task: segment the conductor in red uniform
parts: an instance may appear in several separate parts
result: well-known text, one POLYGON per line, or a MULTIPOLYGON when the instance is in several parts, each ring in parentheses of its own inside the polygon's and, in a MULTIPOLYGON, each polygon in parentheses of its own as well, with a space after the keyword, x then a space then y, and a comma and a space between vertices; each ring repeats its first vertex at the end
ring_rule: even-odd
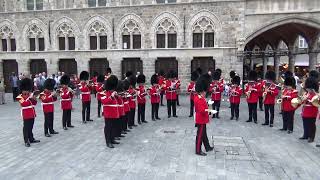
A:
POLYGON ((230 120, 233 120, 234 116, 235 117, 237 121, 239 118, 239 110, 240 100, 242 93, 242 88, 240 86, 240 82, 241 80, 239 76, 234 76, 231 81, 232 81, 232 84, 230 88, 229 95, 229 99, 231 106, 231 116, 230 120))
POLYGON ((195 124, 197 128, 196 143, 196 153, 197 155, 206 156, 206 152, 205 154, 201 149, 202 143, 203 143, 207 152, 212 150, 214 149, 210 146, 206 131, 206 126, 209 122, 209 108, 205 97, 206 93, 208 90, 210 82, 208 75, 203 75, 197 80, 196 84, 195 89, 197 93, 194 97, 195 109, 195 124))
POLYGON ((192 71, 191 78, 191 82, 188 84, 187 91, 189 93, 190 97, 190 112, 189 117, 193 117, 194 109, 194 96, 196 95, 195 88, 195 82, 197 81, 198 77, 199 77, 198 72, 194 71, 193 73, 192 71))
POLYGON ((44 113, 44 132, 46 137, 51 137, 52 134, 59 134, 53 129, 54 113, 54 103, 57 99, 57 97, 56 93, 51 92, 54 90, 55 82, 55 80, 51 79, 47 79, 44 83, 44 90, 41 94, 40 92, 40 99, 42 102, 42 109, 44 113), (50 135, 49 133, 50 131, 50 135))
POLYGON ((157 120, 161 120, 160 119, 158 115, 159 108, 160 102, 160 91, 161 91, 159 87, 159 81, 158 76, 159 75, 155 74, 151 77, 151 82, 152 86, 149 93, 151 101, 152 110, 151 112, 151 116, 153 121, 157 120))
POLYGON ((88 121, 92 121, 90 118, 90 114, 91 96, 91 85, 87 82, 89 77, 89 73, 86 71, 82 71, 80 74, 80 81, 79 88, 81 92, 80 97, 82 101, 82 119, 83 123, 86 123, 88 121))
POLYGON ((249 74, 249 81, 246 85, 245 88, 245 92, 247 99, 249 110, 249 120, 245 121, 248 122, 252 122, 253 119, 255 124, 257 124, 257 103, 259 98, 259 94, 258 93, 260 88, 257 82, 256 83, 257 77, 257 73, 254 71, 250 71, 249 74))
POLYGON ((103 85, 105 78, 103 75, 99 75, 97 78, 97 81, 95 85, 95 89, 97 94, 96 95, 97 100, 98 104, 97 110, 98 118, 102 117, 101 116, 100 113, 101 115, 101 94, 103 91, 103 85))
POLYGON ((37 103, 35 95, 32 92, 33 85, 33 81, 28 78, 26 78, 21 80, 20 85, 20 90, 22 93, 16 97, 16 100, 20 103, 21 109, 21 114, 23 121, 23 134, 25 145, 26 147, 30 147, 30 143, 36 143, 40 142, 39 140, 35 140, 32 130, 33 130, 34 121, 36 116, 36 113, 34 107, 37 103))
POLYGON ((72 100, 74 93, 74 91, 69 87, 68 86, 70 83, 70 77, 67 75, 63 75, 60 80, 61 87, 60 91, 60 95, 61 99, 60 101, 62 112, 63 110, 62 117, 62 121, 63 129, 66 130, 69 128, 73 128, 74 127, 71 123, 71 116, 72 104, 72 100))

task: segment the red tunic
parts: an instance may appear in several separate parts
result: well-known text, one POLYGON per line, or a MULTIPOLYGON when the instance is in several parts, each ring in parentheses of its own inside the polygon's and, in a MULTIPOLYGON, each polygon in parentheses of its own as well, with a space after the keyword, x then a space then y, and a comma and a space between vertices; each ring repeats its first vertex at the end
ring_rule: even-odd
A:
POLYGON ((190 99, 193 100, 194 98, 195 93, 196 95, 195 90, 195 83, 196 82, 192 81, 188 84, 187 91, 189 94, 190 92, 190 99))
POLYGON ((222 96, 222 93, 224 89, 223 84, 219 81, 213 81, 210 85, 209 91, 211 92, 211 100, 216 101, 220 101, 222 96))
POLYGON ((241 88, 238 86, 234 86, 233 88, 232 86, 229 92, 229 94, 230 98, 229 96, 230 103, 236 104, 240 104, 240 100, 242 93, 242 88, 241 88))
POLYGON ((125 113, 129 112, 130 111, 130 107, 129 103, 130 99, 127 97, 125 98, 123 98, 124 104, 124 109, 125 113))
POLYGON ((17 101, 19 101, 21 108, 21 115, 23 119, 23 120, 27 120, 32 119, 36 117, 36 113, 34 107, 37 103, 37 101, 35 99, 31 98, 31 94, 25 95, 20 94, 20 95, 16 97, 17 101))
POLYGON ((81 102, 86 102, 91 101, 91 87, 87 85, 87 83, 83 81, 79 84, 79 88, 81 92, 80 97, 80 99, 83 101, 81 102))
POLYGON ((277 95, 278 97, 279 91, 277 87, 273 82, 270 86, 271 87, 266 87, 266 85, 264 85, 264 89, 266 90, 269 89, 269 91, 266 96, 264 102, 264 104, 269 105, 274 105, 276 100, 277 95))
POLYGON ((265 80, 261 80, 257 82, 258 88, 259 86, 258 91, 258 96, 261 97, 263 96, 263 88, 265 85, 266 81, 265 80))
POLYGON ((167 80, 165 83, 164 90, 165 88, 166 98, 168 100, 176 100, 177 98, 177 91, 176 93, 177 86, 174 81, 167 80))
POLYGON ((257 103, 259 98, 259 91, 260 85, 258 83, 254 82, 249 82, 249 83, 245 85, 245 93, 247 93, 251 90, 250 96, 248 97, 247 98, 247 102, 250 103, 257 103))
POLYGON ((113 91, 106 91, 105 93, 106 95, 102 97, 101 98, 101 102, 103 105, 103 114, 106 120, 107 119, 118 119, 120 117, 118 109, 118 104, 117 99, 116 97, 112 97, 111 95, 113 91))
POLYGON ((100 101, 102 96, 101 94, 103 91, 103 84, 101 83, 96 83, 95 85, 96 93, 97 91, 96 97, 98 101, 100 101))
POLYGON ((52 95, 52 93, 48 91, 42 91, 44 92, 40 93, 40 100, 42 101, 41 105, 42 103, 42 108, 44 113, 54 112, 54 103, 57 99, 57 97, 52 95))
POLYGON ((303 102, 302 115, 303 118, 316 118, 318 113, 318 107, 312 105, 312 103, 310 102, 315 95, 316 97, 316 93, 314 92, 310 92, 308 93, 307 94, 307 100, 306 100, 303 102))
POLYGON ((162 87, 165 85, 166 81, 166 80, 163 76, 159 76, 158 78, 159 80, 159 84, 161 88, 161 92, 164 92, 166 90, 162 87))
POLYGON ((290 111, 294 111, 297 109, 295 108, 291 105, 291 101, 293 98, 297 98, 298 96, 298 91, 294 89, 287 89, 287 88, 283 90, 282 99, 282 111, 286 111, 286 112, 290 111))
POLYGON ((120 96, 116 96, 118 105, 119 116, 121 117, 125 115, 124 107, 124 103, 122 97, 120 96))
POLYGON ((144 96, 147 96, 147 93, 144 86, 143 85, 139 85, 139 87, 137 89, 137 98, 138 104, 145 104, 146 102, 146 97, 144 96))
POLYGON ((65 88, 61 88, 60 96, 61 98, 60 102, 61 104, 61 109, 64 110, 71 110, 72 108, 72 100, 73 96, 72 91, 71 93, 67 87, 65 88))
POLYGON ((160 93, 158 85, 153 85, 150 90, 149 93, 151 97, 150 100, 151 98, 151 102, 152 104, 159 103, 160 103, 160 93))
POLYGON ((209 115, 206 109, 208 109, 208 105, 205 98, 200 95, 195 95, 194 97, 195 113, 195 123, 198 124, 207 124, 209 121, 209 115))
POLYGON ((134 88, 130 87, 128 91, 129 95, 129 103, 130 109, 135 109, 136 107, 136 92, 134 88))

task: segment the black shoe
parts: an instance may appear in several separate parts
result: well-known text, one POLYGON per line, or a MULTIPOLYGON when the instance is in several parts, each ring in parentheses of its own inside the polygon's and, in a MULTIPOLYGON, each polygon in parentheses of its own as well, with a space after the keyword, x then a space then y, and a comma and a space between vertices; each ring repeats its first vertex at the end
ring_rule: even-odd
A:
POLYGON ((120 143, 116 141, 113 141, 110 143, 115 144, 120 144, 120 143))
POLYGON ((172 117, 178 118, 179 117, 175 115, 175 116, 172 117))
POLYGON ((92 119, 88 119, 90 120, 86 120, 89 121, 94 121, 92 119))
POLYGON ((152 119, 152 121, 157 121, 154 119, 152 119))
POLYGON ((170 114, 169 116, 168 114, 168 118, 171 118, 170 114))
POLYGON ((236 121, 240 120, 239 119, 239 117, 236 117, 236 121))
POLYGON ((207 152, 212 151, 214 148, 213 147, 209 147, 206 151, 207 152))
POLYGON ((290 134, 293 132, 289 130, 287 133, 290 134))
POLYGON ((88 122, 84 121, 83 120, 83 124, 86 124, 88 122))
POLYGON ((193 117, 193 115, 189 115, 188 117, 193 117))
POLYGON ((260 109, 260 111, 265 111, 262 109, 260 109))
POLYGON ((141 125, 141 122, 139 122, 137 123, 141 125))
POLYGON ((132 126, 128 126, 129 129, 132 129, 132 126))
POLYGON ((264 123, 261 125, 265 126, 270 124, 269 123, 264 123))
POLYGON ((124 131, 122 131, 121 134, 128 134, 124 131))
POLYGON ((273 124, 270 124, 270 127, 273 127, 273 124))
POLYGON ((126 129, 125 132, 132 132, 130 130, 126 129))
POLYGON ((257 124, 257 121, 254 121, 255 124, 257 124))
POLYGON ((231 117, 230 120, 233 120, 234 117, 231 117))
POLYGON ((114 137, 115 140, 121 140, 120 137, 114 137))
POLYGON ((136 123, 135 125, 134 123, 133 127, 137 127, 136 123))
POLYGON ((34 140, 30 141, 30 143, 39 143, 41 141, 39 140, 34 140))
POLYGON ((286 131, 288 129, 280 128, 282 129, 278 129, 281 131, 286 131))
POLYGON ((156 120, 161 120, 161 118, 156 118, 156 120))
POLYGON ((303 136, 303 137, 298 138, 301 140, 305 140, 309 138, 303 136))
POLYGON ((252 122, 252 120, 248 120, 245 122, 252 122))
POLYGON ((50 134, 59 134, 59 132, 53 131, 54 132, 50 132, 50 134))
POLYGON ((124 135, 120 135, 119 137, 126 137, 124 135))
POLYGON ((308 143, 313 143, 314 141, 315 140, 310 138, 308 141, 308 143))
POLYGON ((149 123, 146 121, 142 121, 142 123, 149 123))
POLYGON ((111 148, 115 148, 114 147, 112 143, 107 143, 107 147, 111 148))
POLYGON ((161 106, 164 106, 164 104, 161 104, 161 106))
POLYGON ((45 137, 51 137, 51 135, 49 134, 45 134, 45 137))
POLYGON ((316 147, 320 147, 319 143, 318 145, 317 143, 316 147))
POLYGON ((207 154, 201 151, 201 152, 195 154, 202 156, 206 156, 207 154))
POLYGON ((215 117, 218 119, 220 119, 220 117, 218 116, 215 117))
POLYGON ((64 130, 68 130, 68 128, 67 127, 63 127, 64 130))
POLYGON ((66 127, 73 128, 75 127, 72 125, 66 127))
POLYGON ((28 141, 26 144, 25 142, 25 147, 30 147, 30 143, 28 141))

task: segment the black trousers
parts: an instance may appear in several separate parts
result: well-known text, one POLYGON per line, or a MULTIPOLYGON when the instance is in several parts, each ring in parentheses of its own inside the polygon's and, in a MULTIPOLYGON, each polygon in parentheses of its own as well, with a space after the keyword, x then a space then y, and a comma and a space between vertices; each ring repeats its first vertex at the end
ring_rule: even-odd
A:
POLYGON ((82 120, 83 122, 91 120, 90 119, 90 109, 91 101, 86 101, 88 102, 82 102, 82 120))
POLYGON ((176 99, 178 107, 179 105, 180 107, 179 98, 179 94, 177 94, 177 99, 176 99))
POLYGON ((48 134, 48 132, 52 133, 54 132, 53 125, 54 113, 52 112, 47 112, 49 113, 44 113, 44 133, 47 134, 48 134))
POLYGON ((176 100, 167 100, 167 104, 168 116, 171 116, 171 111, 173 114, 173 116, 176 116, 176 100))
POLYGON ((213 110, 217 110, 218 111, 215 115, 214 113, 212 117, 219 117, 219 112, 221 101, 220 100, 218 101, 214 101, 214 103, 212 105, 213 110))
POLYGON ((231 117, 233 118, 234 117, 239 118, 239 104, 231 103, 231 117))
POLYGON ((101 102, 102 101, 98 100, 98 107, 97 112, 99 119, 101 116, 101 102))
POLYGON ((127 112, 124 117, 123 119, 122 130, 124 131, 128 129, 127 126, 128 128, 128 122, 129 112, 127 112))
POLYGON ((130 108, 130 110, 128 120, 128 126, 130 127, 134 125, 135 115, 135 108, 130 108))
POLYGON ((196 143, 196 153, 200 153, 201 151, 202 142, 204 145, 206 150, 208 150, 210 147, 209 141, 207 135, 206 128, 206 124, 196 124, 197 128, 196 143))
POLYGON ((249 106, 248 110, 249 108, 249 121, 255 120, 253 121, 256 122, 257 122, 257 103, 248 103, 248 108, 249 106))
POLYGON ((316 132, 316 118, 301 118, 303 119, 303 123, 304 133, 303 137, 307 138, 311 138, 309 139, 314 140, 316 132))
POLYGON ((162 90, 160 93, 161 105, 163 105, 163 100, 164 92, 162 90))
POLYGON ((294 117, 295 111, 282 111, 283 125, 283 129, 286 130, 293 131, 294 121, 294 117))
POLYGON ((17 95, 18 97, 19 91, 18 87, 12 87, 13 97, 13 101, 17 101, 16 100, 17 95))
POLYGON ((158 115, 159 107, 159 103, 152 103, 152 107, 151 116, 153 120, 156 119, 160 118, 159 117, 158 115))
POLYGON ((263 108, 263 97, 261 97, 263 96, 259 97, 259 107, 261 111, 263 108))
POLYGON ((28 119, 23 121, 23 133, 24 141, 25 143, 30 142, 34 140, 33 131, 32 133, 34 122, 34 118, 32 119, 28 119))
POLYGON ((138 122, 140 122, 140 123, 145 121, 145 104, 138 104, 138 122))
POLYGON ((113 121, 112 122, 112 138, 116 137, 120 137, 121 133, 121 127, 122 119, 122 115, 120 118, 116 119, 113 121))
POLYGON ((71 125, 71 109, 69 110, 63 110, 62 119, 62 123, 63 127, 70 127, 71 125))
POLYGON ((274 104, 264 104, 265 110, 264 108, 265 114, 265 124, 269 124, 270 121, 270 125, 273 125, 274 119, 274 104))
POLYGON ((117 121, 114 119, 105 118, 105 123, 104 132, 106 143, 106 144, 110 144, 112 141, 113 140, 112 137, 113 121, 117 121))
POLYGON ((194 112, 194 102, 191 98, 190 101, 190 114, 188 115, 193 116, 194 112))

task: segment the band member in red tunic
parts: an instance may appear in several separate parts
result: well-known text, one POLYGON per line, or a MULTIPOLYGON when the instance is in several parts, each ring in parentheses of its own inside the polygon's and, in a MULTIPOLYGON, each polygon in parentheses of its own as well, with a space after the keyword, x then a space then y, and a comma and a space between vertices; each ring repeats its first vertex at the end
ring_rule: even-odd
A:
POLYGON ((161 70, 159 74, 159 84, 161 88, 160 96, 161 100, 161 106, 164 106, 163 101, 163 96, 165 93, 165 91, 163 87, 164 86, 166 81, 165 76, 165 74, 163 70, 161 70))
POLYGON ((316 120, 318 113, 318 106, 320 105, 315 106, 312 102, 313 98, 319 98, 317 94, 318 94, 319 87, 318 82, 315 78, 311 77, 310 77, 306 79, 304 86, 304 88, 306 91, 301 99, 302 99, 301 103, 302 109, 302 116, 303 122, 304 132, 303 136, 299 139, 308 139, 309 144, 310 143, 314 142, 315 135, 316 131, 316 120))
POLYGON ((231 116, 230 120, 233 120, 234 116, 235 117, 237 121, 239 118, 239 108, 240 100, 242 93, 242 88, 240 86, 240 82, 241 80, 239 76, 234 76, 232 80, 231 79, 232 84, 229 91, 229 100, 231 104, 231 116))
POLYGON ((101 94, 103 91, 103 85, 105 77, 103 75, 99 75, 97 78, 97 82, 95 84, 96 94, 97 92, 96 96, 98 104, 97 110, 98 118, 102 117, 100 116, 101 112, 100 114, 101 110, 101 94))
POLYGON ((160 102, 160 91, 161 91, 158 83, 159 83, 158 75, 156 74, 154 74, 151 78, 151 84, 152 86, 150 90, 149 89, 149 94, 151 98, 150 97, 152 107, 151 114, 152 119, 153 121, 157 120, 161 120, 160 119, 158 115, 159 108, 160 102))
POLYGON ((250 71, 249 74, 249 81, 245 86, 245 92, 247 99, 249 110, 249 120, 245 121, 248 122, 252 122, 252 119, 255 121, 253 122, 257 124, 257 109, 258 95, 259 89, 260 87, 256 81, 257 79, 257 73, 254 71, 250 71))
POLYGON ((105 82, 106 92, 105 90, 104 95, 105 96, 101 97, 101 102, 103 105, 103 114, 105 121, 104 133, 107 146, 107 147, 112 148, 114 148, 113 143, 115 143, 114 137, 112 135, 113 130, 115 121, 117 121, 119 117, 118 104, 116 97, 117 92, 115 90, 117 86, 118 82, 118 78, 111 74, 105 82))
POLYGON ((136 106, 136 102, 137 94, 135 88, 136 90, 136 77, 131 73, 127 73, 126 75, 130 83, 130 86, 127 92, 128 92, 130 111, 129 115, 128 124, 129 129, 132 129, 132 127, 136 127, 137 125, 135 123, 135 118, 136 106))
POLYGON ((179 96, 181 84, 181 80, 178 78, 178 74, 176 71, 174 74, 174 79, 176 86, 177 99, 176 97, 177 106, 180 106, 179 100, 179 96))
POLYGON ((194 96, 196 95, 195 88, 195 83, 197 80, 199 76, 198 72, 194 71, 193 73, 192 71, 191 78, 191 82, 188 84, 187 91, 190 95, 190 112, 189 117, 193 117, 194 109, 194 96))
POLYGON ((111 77, 112 73, 112 69, 108 67, 106 70, 105 76, 105 80, 107 80, 110 75, 111 77))
POLYGON ((130 110, 130 96, 128 92, 130 85, 130 83, 128 79, 126 79, 122 81, 123 91, 124 110, 125 114, 124 119, 123 126, 122 128, 124 132, 130 132, 130 130, 128 130, 128 126, 130 110))
POLYGON ((94 93, 95 98, 97 94, 97 92, 95 87, 97 83, 98 72, 97 74, 97 72, 93 72, 93 77, 91 79, 92 84, 94 85, 92 89, 91 88, 93 95, 94 93))
POLYGON ((36 98, 36 94, 32 92, 33 84, 32 80, 28 78, 25 78, 20 81, 20 90, 22 93, 16 97, 16 100, 20 103, 21 109, 21 114, 23 121, 23 133, 25 145, 26 147, 30 147, 30 143, 36 143, 40 142, 39 140, 35 140, 32 130, 33 130, 34 121, 36 116, 36 113, 34 107, 37 103, 36 98))
POLYGON ((47 79, 44 83, 44 91, 40 93, 40 99, 42 102, 42 109, 44 113, 44 133, 46 137, 51 137, 52 134, 59 134, 53 129, 54 113, 54 103, 57 99, 57 94, 54 92, 53 92, 55 84, 55 80, 51 79, 47 79), (50 135, 49 133, 50 131, 50 135))
POLYGON ((144 86, 145 80, 145 76, 143 74, 139 74, 137 78, 137 82, 139 85, 137 89, 136 88, 137 92, 138 110, 138 122, 140 125, 142 121, 142 123, 147 123, 147 121, 145 119, 145 108, 147 92, 144 86))
MULTIPOLYGON (((115 140, 120 140, 121 137, 125 137, 125 136, 121 134, 126 134, 122 128, 123 128, 125 112, 124 109, 123 92, 123 85, 121 80, 118 80, 117 88, 116 89, 117 95, 115 97, 117 100, 118 107, 119 117, 115 122, 114 120, 114 128, 115 126, 113 133, 113 137, 115 137, 115 140)), ((114 143, 117 144, 119 143, 114 143)))
POLYGON ((195 87, 195 89, 197 93, 194 97, 195 109, 195 124, 197 128, 196 145, 196 153, 197 155, 206 156, 206 152, 205 154, 201 149, 202 143, 203 143, 207 152, 212 150, 214 149, 210 146, 206 131, 206 124, 209 123, 209 112, 210 114, 209 108, 206 101, 205 95, 208 90, 210 82, 208 75, 202 75, 197 81, 195 87))
POLYGON ((80 88, 81 93, 80 97, 82 101, 82 119, 83 123, 86 123, 88 121, 94 121, 90 119, 90 114, 91 96, 91 85, 87 82, 89 77, 89 73, 86 71, 82 71, 80 74, 80 79, 81 81, 79 85, 79 90, 80 88))
POLYGON ((263 100, 265 111, 265 122, 261 125, 270 125, 270 127, 273 127, 274 117, 274 108, 277 95, 278 97, 279 92, 278 88, 275 83, 274 83, 276 79, 276 75, 274 71, 268 71, 265 76, 266 80, 266 81, 263 85, 263 100))
POLYGON ((72 106, 72 100, 74 93, 74 91, 69 87, 68 86, 70 83, 70 77, 67 75, 63 75, 60 80, 61 87, 60 92, 61 101, 60 99, 61 106, 62 112, 63 110, 62 117, 62 121, 63 129, 66 130, 69 128, 73 128, 74 127, 71 123, 71 112, 73 107, 72 106))
POLYGON ((221 75, 219 71, 215 71, 213 74, 213 80, 211 84, 210 85, 210 90, 209 90, 211 93, 211 100, 214 101, 214 104, 212 105, 213 109, 218 111, 218 113, 213 115, 212 117, 215 118, 215 117, 219 119, 219 111, 221 102, 222 94, 224 89, 223 84, 220 80, 221 79, 220 77, 221 75))
POLYGON ((260 78, 257 80, 258 87, 259 85, 258 91, 259 89, 258 94, 258 98, 259 96, 258 102, 260 111, 263 111, 263 107, 264 103, 263 98, 263 88, 265 85, 265 83, 266 81, 260 78))
POLYGON ((292 106, 291 101, 293 99, 298 97, 298 92, 295 88, 296 83, 294 77, 286 77, 284 83, 284 88, 282 96, 282 103, 281 101, 282 110, 283 128, 279 130, 283 131, 287 131, 288 129, 288 134, 290 134, 293 132, 294 122, 294 116, 296 108, 292 106))
POLYGON ((173 115, 173 117, 179 117, 176 114, 176 106, 177 94, 176 89, 177 91, 177 85, 175 81, 174 80, 174 71, 170 71, 167 75, 167 79, 165 84, 164 87, 166 94, 167 103, 168 117, 169 119, 171 116, 171 111, 173 115))

